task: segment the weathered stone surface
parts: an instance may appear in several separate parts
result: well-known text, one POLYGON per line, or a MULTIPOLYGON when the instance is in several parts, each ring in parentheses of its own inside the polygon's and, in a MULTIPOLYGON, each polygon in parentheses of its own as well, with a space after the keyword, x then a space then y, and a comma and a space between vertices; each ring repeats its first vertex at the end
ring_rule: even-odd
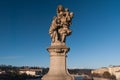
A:
POLYGON ((54 16, 53 20, 50 27, 49 32, 50 35, 52 40, 52 43, 61 42, 61 43, 65 43, 66 39, 66 36, 69 36, 71 33, 72 32, 69 27, 72 23, 71 22, 73 17, 73 13, 68 11, 70 10, 67 8, 65 8, 61 5, 59 5, 57 9, 57 16, 54 16))
POLYGON ((49 51, 50 55, 50 65, 49 72, 41 79, 44 80, 74 80, 74 78, 69 74, 67 69, 66 66, 66 55, 69 50, 70 49, 65 46, 50 46, 47 50, 49 51))
POLYGON ((55 16, 50 27, 49 33, 51 37, 52 40, 51 45, 48 49, 47 47, 47 49, 50 54, 50 65, 49 72, 41 78, 43 79, 41 80, 74 80, 74 78, 69 74, 67 69, 66 66, 66 60, 67 52, 71 49, 67 47, 65 43, 65 40, 66 36, 70 35, 71 31, 69 28, 70 24, 71 26, 71 22, 73 15, 73 13, 69 12, 68 8, 64 8, 63 6, 59 5, 57 9, 57 16, 55 16))

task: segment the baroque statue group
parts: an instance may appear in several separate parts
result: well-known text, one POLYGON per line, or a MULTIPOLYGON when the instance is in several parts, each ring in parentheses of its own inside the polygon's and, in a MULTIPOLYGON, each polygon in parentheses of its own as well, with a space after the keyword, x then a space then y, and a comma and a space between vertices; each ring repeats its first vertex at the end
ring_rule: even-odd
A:
POLYGON ((47 50, 50 54, 50 67, 48 73, 42 77, 42 80, 74 80, 74 77, 69 74, 67 69, 66 66, 66 60, 67 54, 70 49, 71 48, 67 47, 65 41, 66 43, 66 37, 70 35, 72 31, 70 29, 70 25, 72 24, 73 12, 69 12, 69 9, 67 8, 65 8, 61 5, 60 4, 57 8, 57 12, 56 17, 55 15, 50 26, 49 33, 52 41, 50 46, 47 49, 47 50))
POLYGON ((57 8, 57 15, 55 16, 54 17, 52 22, 50 26, 49 33, 51 37, 52 41, 52 43, 60 42, 61 43, 65 43, 66 37, 66 36, 70 35, 72 31, 71 31, 69 27, 70 27, 72 21, 73 15, 73 14, 71 11, 70 13, 68 8, 65 8, 61 5, 60 4, 57 8))

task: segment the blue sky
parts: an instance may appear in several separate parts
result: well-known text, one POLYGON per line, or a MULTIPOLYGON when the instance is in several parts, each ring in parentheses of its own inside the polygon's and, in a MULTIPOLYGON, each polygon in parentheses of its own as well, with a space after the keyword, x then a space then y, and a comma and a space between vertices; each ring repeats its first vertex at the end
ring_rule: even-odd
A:
POLYGON ((67 63, 67 67, 72 68, 97 68, 112 65, 120 65, 120 57, 119 59, 120 53, 120 4, 119 6, 120 1, 118 0, 28 0, 1 0, 0 3, 0 64, 12 65, 19 66, 32 66, 49 67, 49 54, 46 49, 46 48, 50 46, 51 40, 49 35, 48 32, 52 19, 56 14, 56 9, 59 4, 61 4, 65 7, 70 9, 71 12, 74 12, 74 16, 71 27, 72 31, 73 31, 71 36, 67 37, 67 46, 69 46, 71 50, 68 52, 67 63))

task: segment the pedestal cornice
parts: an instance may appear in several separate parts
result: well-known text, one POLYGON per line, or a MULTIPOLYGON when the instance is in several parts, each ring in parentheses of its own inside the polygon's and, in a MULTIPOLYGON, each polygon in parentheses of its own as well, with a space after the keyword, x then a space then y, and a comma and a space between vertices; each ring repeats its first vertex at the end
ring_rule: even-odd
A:
POLYGON ((61 54, 66 54, 70 49, 70 48, 62 45, 58 45, 56 46, 49 46, 51 47, 47 48, 48 52, 52 53, 61 54))

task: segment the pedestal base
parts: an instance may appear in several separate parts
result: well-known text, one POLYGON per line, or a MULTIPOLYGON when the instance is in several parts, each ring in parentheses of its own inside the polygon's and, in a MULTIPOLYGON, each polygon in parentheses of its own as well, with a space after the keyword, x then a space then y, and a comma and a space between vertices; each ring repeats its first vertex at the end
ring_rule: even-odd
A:
POLYGON ((50 74, 46 74, 42 79, 43 80, 73 80, 75 79, 71 76, 66 74, 63 74, 59 75, 61 74, 57 75, 52 75, 52 73, 48 73, 50 74))
POLYGON ((67 69, 66 66, 66 55, 69 50, 70 49, 65 46, 61 45, 56 45, 58 46, 50 46, 47 50, 49 51, 50 55, 50 65, 49 72, 41 78, 43 79, 41 80, 74 80, 74 78, 69 74, 67 69))

